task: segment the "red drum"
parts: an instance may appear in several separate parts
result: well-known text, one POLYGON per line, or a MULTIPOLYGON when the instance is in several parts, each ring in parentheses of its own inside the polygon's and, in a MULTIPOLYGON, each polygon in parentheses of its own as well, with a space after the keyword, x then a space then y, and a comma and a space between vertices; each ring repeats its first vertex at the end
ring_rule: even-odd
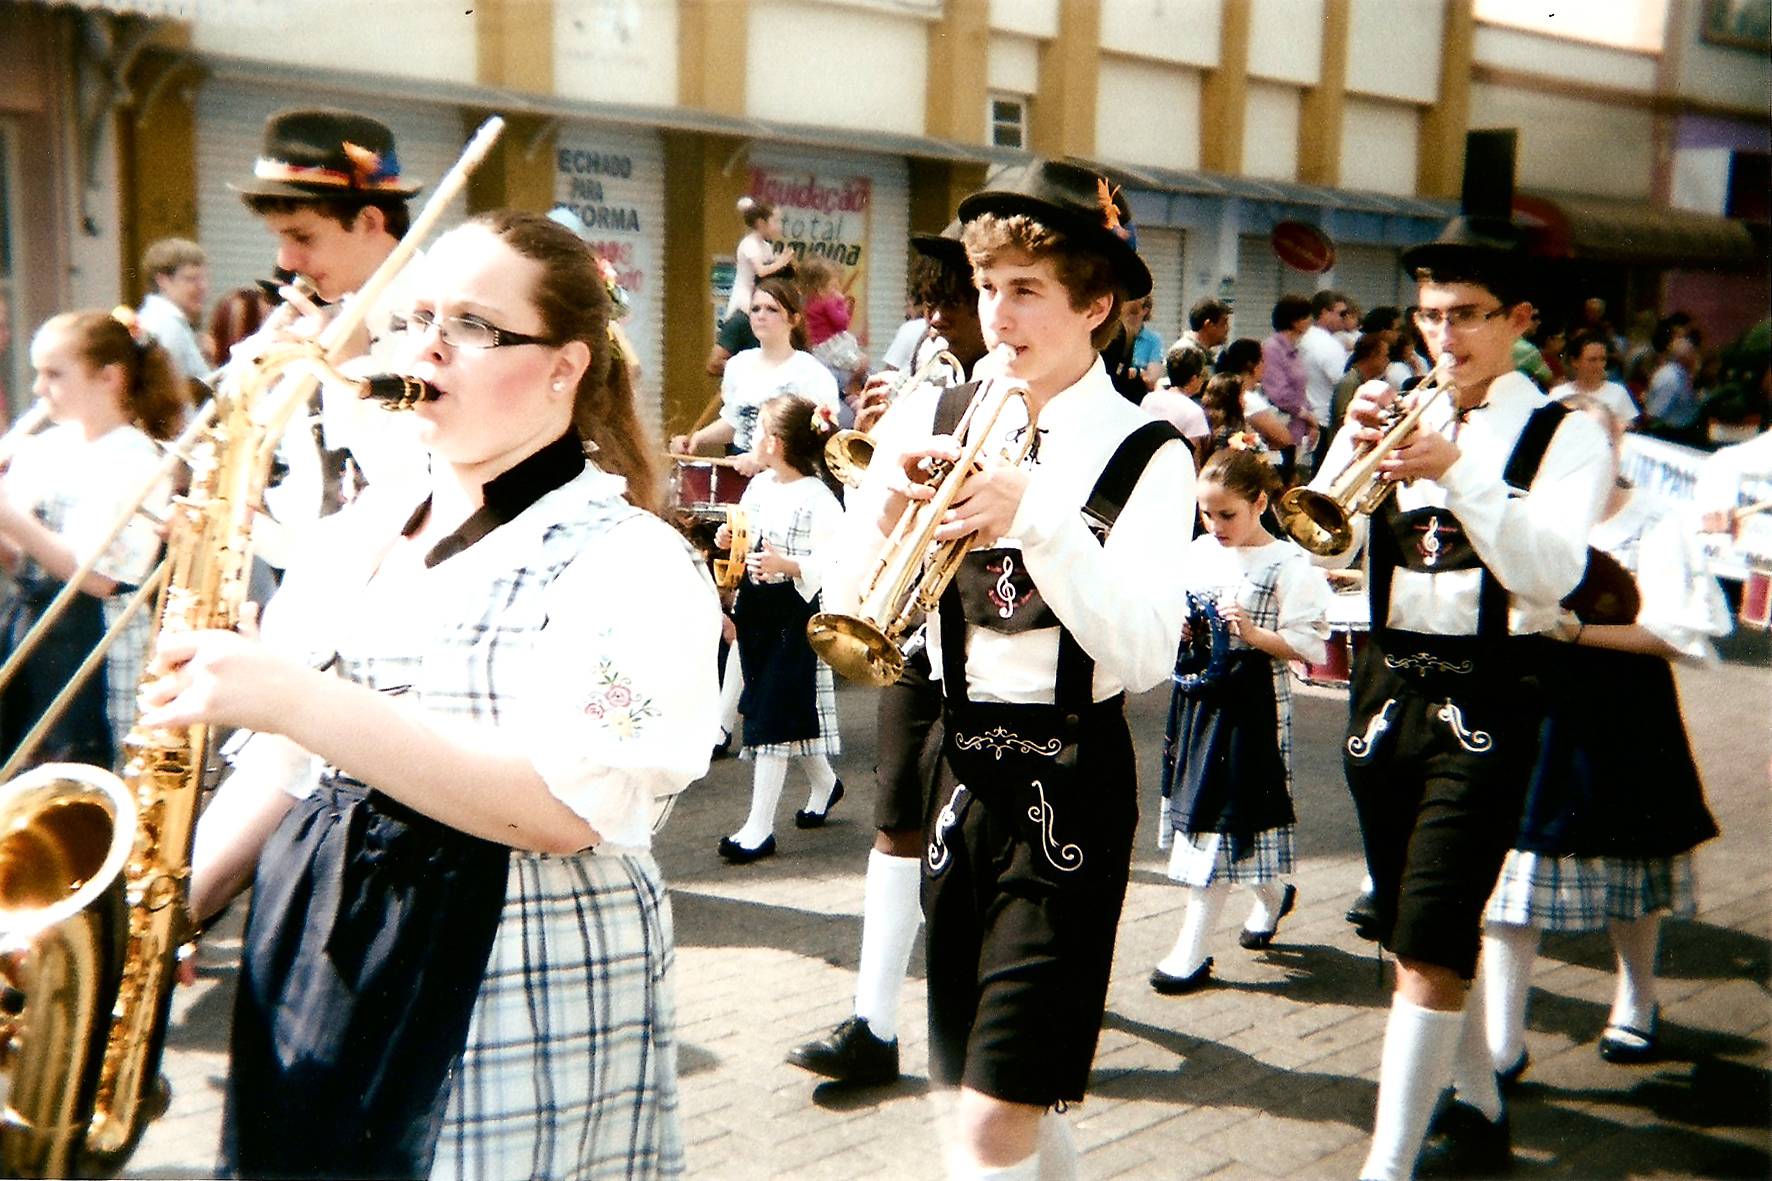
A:
POLYGON ((1744 625, 1760 630, 1772 630, 1772 568, 1760 567, 1750 567, 1743 585, 1739 618, 1744 625))
POLYGON ((670 507, 697 516, 715 517, 724 520, 726 506, 737 504, 751 479, 729 465, 703 460, 677 460, 670 478, 670 507))
POLYGON ((1327 651, 1323 662, 1305 665, 1304 681, 1309 684, 1327 687, 1345 687, 1350 683, 1353 664, 1368 640, 1368 626, 1362 623, 1351 623, 1335 627, 1327 642, 1327 651))

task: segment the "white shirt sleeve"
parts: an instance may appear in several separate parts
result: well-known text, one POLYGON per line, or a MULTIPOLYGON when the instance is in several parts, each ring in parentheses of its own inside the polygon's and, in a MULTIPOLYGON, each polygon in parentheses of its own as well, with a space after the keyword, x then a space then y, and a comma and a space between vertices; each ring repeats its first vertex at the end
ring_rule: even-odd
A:
POLYGON ((797 591, 809 603, 824 586, 827 569, 835 553, 834 547, 841 532, 844 517, 842 507, 816 477, 810 477, 815 488, 806 498, 799 510, 810 515, 810 549, 796 557, 801 571, 794 581, 797 591))
POLYGON ((1641 596, 1638 623, 1691 660, 1707 660, 1715 656, 1709 640, 1728 634, 1733 624, 1717 578, 1708 573, 1697 539, 1687 531, 1679 513, 1666 513, 1648 528, 1641 539, 1635 575, 1641 596))
POLYGON ((563 571, 548 590, 548 619, 537 645, 536 681, 513 724, 546 786, 612 846, 643 847, 649 844, 654 808, 706 773, 719 719, 719 690, 715 672, 721 613, 711 582, 680 538, 653 517, 638 517, 615 527, 563 571))
POLYGON ((1027 569, 1050 606, 1096 663, 1135 692, 1148 690, 1170 674, 1187 610, 1184 582, 1186 525, 1193 520, 1195 497, 1192 456, 1184 443, 1172 439, 1156 451, 1123 508, 1105 545, 1099 543, 1082 518, 1076 500, 1044 485, 1036 467, 1009 532, 1021 545, 1027 569))
MULTIPOLYGON (((66 518, 62 534, 79 562, 90 558, 120 516, 135 503, 157 466, 157 452, 141 433, 122 427, 129 435, 103 441, 89 454, 98 461, 89 470, 76 473, 58 473, 59 478, 75 477, 83 481, 84 490, 66 518)), ((151 574, 162 544, 156 525, 147 517, 137 512, 105 550, 93 571, 124 586, 137 586, 151 574)), ((159 516, 170 495, 170 480, 162 479, 154 486, 143 506, 159 516)))
POLYGON ((1517 496, 1501 478, 1487 478, 1461 457, 1437 481, 1447 494, 1447 507, 1456 515, 1477 554, 1506 589, 1525 600, 1553 604, 1574 590, 1586 568, 1587 539, 1598 514, 1611 471, 1610 444, 1599 425, 1585 415, 1567 415, 1558 427, 1528 493, 1517 496))
POLYGON ((1332 631, 1326 615, 1331 602, 1331 592, 1324 573, 1309 562, 1303 551, 1299 549, 1281 562, 1277 587, 1278 615, 1276 630, 1283 640, 1309 663, 1320 663, 1326 658, 1328 637, 1332 631))

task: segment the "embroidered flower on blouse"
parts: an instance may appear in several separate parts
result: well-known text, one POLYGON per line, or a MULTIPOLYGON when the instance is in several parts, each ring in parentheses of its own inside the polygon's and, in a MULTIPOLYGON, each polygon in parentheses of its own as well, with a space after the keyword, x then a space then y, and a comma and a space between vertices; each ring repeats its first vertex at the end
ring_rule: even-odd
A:
POLYGON ((597 680, 584 707, 585 714, 613 731, 622 739, 633 737, 639 733, 647 719, 658 716, 649 698, 636 695, 630 679, 605 659, 598 665, 597 680))

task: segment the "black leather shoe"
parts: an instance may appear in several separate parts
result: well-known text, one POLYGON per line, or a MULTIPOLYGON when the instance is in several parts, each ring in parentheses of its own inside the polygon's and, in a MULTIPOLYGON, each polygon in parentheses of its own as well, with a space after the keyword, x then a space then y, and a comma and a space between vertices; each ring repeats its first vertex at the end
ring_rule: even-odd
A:
POLYGON ((773 855, 778 851, 775 838, 772 834, 754 849, 744 847, 729 837, 722 837, 718 846, 719 855, 732 864, 748 864, 773 855))
POLYGON ((1281 903, 1272 928, 1265 931, 1242 930, 1239 935, 1239 945, 1246 950, 1260 950, 1268 947, 1277 932, 1280 922, 1294 909, 1297 893, 1296 885, 1288 883, 1284 887, 1281 903))
POLYGON ((830 812, 845 795, 842 782, 839 778, 835 783, 824 810, 819 812, 803 809, 795 811, 794 822, 798 829, 814 829, 824 825, 830 812))
POLYGON ((1418 1159, 1415 1172, 1417 1178, 1442 1177, 1491 1178, 1509 1173, 1512 1167, 1511 1136, 1509 1120, 1505 1109, 1499 1121, 1492 1122, 1470 1104, 1455 1100, 1443 1108, 1435 1120, 1418 1159))
POLYGON ((1155 968, 1150 977, 1151 987, 1161 995, 1182 995, 1196 991, 1209 983, 1214 962, 1212 957, 1207 957, 1195 971, 1185 976, 1176 976, 1155 968))
POLYGON ((722 737, 721 741, 712 747, 711 760, 716 760, 730 757, 732 752, 733 734, 723 728, 721 728, 722 737))
POLYGON ((1355 933, 1359 938, 1371 941, 1378 941, 1379 935, 1375 896, 1370 892, 1362 892, 1346 912, 1344 918, 1354 927, 1355 933))
POLYGON ((802 1044, 789 1051, 786 1058, 788 1063, 840 1082, 871 1085, 891 1083, 899 1077, 899 1042, 883 1040, 875 1035, 864 1018, 851 1017, 838 1025, 827 1037, 802 1044))
POLYGON ((1659 1004, 1652 1009, 1646 1029, 1627 1026, 1608 1025, 1598 1044, 1598 1053, 1603 1060, 1616 1064, 1637 1064, 1653 1060, 1657 1056, 1659 1037, 1659 1004))
POLYGON ((1496 1072, 1498 1088, 1505 1091, 1516 1086, 1528 1068, 1530 1063, 1529 1053, 1523 1048, 1520 1054, 1513 1064, 1496 1072))

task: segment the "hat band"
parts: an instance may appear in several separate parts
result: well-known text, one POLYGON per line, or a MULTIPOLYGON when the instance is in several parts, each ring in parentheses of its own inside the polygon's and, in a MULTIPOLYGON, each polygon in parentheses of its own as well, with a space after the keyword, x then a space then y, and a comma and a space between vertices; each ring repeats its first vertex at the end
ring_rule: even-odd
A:
POLYGON ((398 175, 361 180, 355 172, 321 166, 300 166, 287 162, 260 157, 254 164, 254 176, 262 180, 374 191, 400 191, 403 187, 398 175))

